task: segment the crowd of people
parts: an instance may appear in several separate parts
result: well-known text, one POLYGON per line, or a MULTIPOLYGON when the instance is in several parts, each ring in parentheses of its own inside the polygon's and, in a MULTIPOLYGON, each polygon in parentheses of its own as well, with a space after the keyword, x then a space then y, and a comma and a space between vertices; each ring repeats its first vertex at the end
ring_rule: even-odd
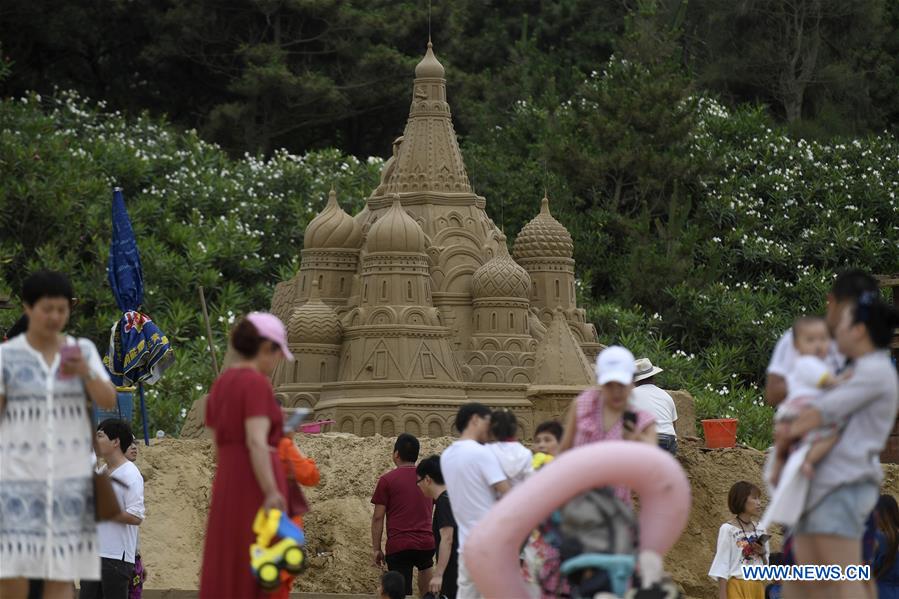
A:
MULTIPOLYGON (((733 517, 721 525, 709 576, 717 581, 720 599, 762 599, 766 597, 899 597, 899 509, 894 498, 879 493, 883 476, 878 457, 896 420, 899 380, 887 349, 899 319, 896 309, 881 300, 875 279, 860 271, 848 271, 836 277, 823 319, 803 315, 777 344, 767 373, 766 398, 776 409, 774 441, 764 473, 766 489, 745 481, 735 481, 726 501, 733 517), (742 566, 773 564, 870 564, 877 583, 843 581, 765 583, 744 579, 742 566), (770 552, 770 526, 784 527, 783 550, 770 552)), ((43 597, 71 598, 74 580, 80 583, 80 597, 127 597, 142 579, 137 533, 144 519, 143 480, 130 455, 137 449, 128 423, 106 419, 93 432, 89 406, 113 407, 116 394, 93 343, 64 334, 74 294, 68 279, 58 273, 40 272, 27 278, 22 292, 28 328, 0 346, 0 596, 28 597, 28 579, 43 580, 43 597), (110 476, 120 508, 116 517, 96 523, 94 506, 95 472, 110 476), (98 469, 91 456, 104 461, 98 469)), ((676 408, 670 396, 653 382, 662 369, 619 346, 610 346, 596 358, 596 383, 575 398, 562 422, 548 421, 536 426, 531 450, 520 442, 516 415, 472 402, 462 405, 455 416, 458 438, 440 454, 419 459, 420 441, 408 433, 397 436, 392 457, 395 468, 381 476, 372 494, 371 561, 381 571, 379 594, 390 599, 411 595, 471 599, 481 596, 465 562, 465 542, 501 498, 569 449, 612 440, 651 444, 677 455, 676 408)), ((206 424, 213 433, 217 456, 200 581, 200 598, 266 596, 248 565, 248 549, 256 538, 250 525, 260 510, 278 509, 299 525, 309 507, 301 488, 319 483, 315 461, 300 451, 269 381, 278 361, 292 359, 284 326, 274 315, 255 312, 244 317, 232 331, 231 344, 239 359, 214 382, 206 404, 206 424)), ((551 516, 521 546, 521 572, 537 597, 569 596, 573 589, 559 567, 569 556, 551 516)), ((634 507, 630 488, 618 485, 598 493, 629 512, 634 507)), ((276 595, 286 598, 293 581, 283 571, 276 595)))

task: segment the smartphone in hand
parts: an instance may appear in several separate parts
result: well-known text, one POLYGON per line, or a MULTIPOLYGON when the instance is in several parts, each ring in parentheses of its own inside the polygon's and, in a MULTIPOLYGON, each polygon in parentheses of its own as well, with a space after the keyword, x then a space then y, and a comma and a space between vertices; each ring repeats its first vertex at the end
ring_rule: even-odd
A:
POLYGON ((625 429, 629 432, 633 432, 635 430, 637 421, 637 414, 634 412, 629 410, 624 412, 623 417, 623 425, 625 429))
POLYGON ((61 347, 59 352, 60 356, 60 365, 58 371, 59 379, 71 379, 75 375, 66 373, 66 364, 72 360, 76 360, 81 357, 81 348, 76 344, 69 344, 61 347))

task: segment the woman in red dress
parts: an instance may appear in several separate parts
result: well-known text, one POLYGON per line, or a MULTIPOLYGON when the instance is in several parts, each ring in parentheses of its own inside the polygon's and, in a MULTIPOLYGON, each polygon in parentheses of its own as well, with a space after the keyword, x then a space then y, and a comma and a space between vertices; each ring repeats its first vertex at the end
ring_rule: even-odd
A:
POLYGON ((266 594, 255 580, 250 569, 249 548, 254 539, 252 523, 259 508, 285 510, 286 480, 275 449, 283 435, 283 416, 268 378, 281 358, 294 359, 287 347, 285 325, 272 314, 255 312, 250 314, 237 325, 231 336, 232 345, 239 355, 239 360, 221 374, 212 386, 206 405, 206 426, 213 429, 217 453, 217 468, 213 486, 201 574, 199 595, 201 599, 240 599, 263 598, 266 594))

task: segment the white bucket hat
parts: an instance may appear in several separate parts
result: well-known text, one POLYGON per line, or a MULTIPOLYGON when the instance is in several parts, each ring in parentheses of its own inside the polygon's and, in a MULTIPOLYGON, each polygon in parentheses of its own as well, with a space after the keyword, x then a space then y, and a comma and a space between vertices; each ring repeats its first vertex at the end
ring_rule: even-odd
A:
POLYGON ((654 376, 664 371, 661 368, 654 366, 648 358, 642 358, 635 361, 635 369, 634 382, 637 382, 646 379, 654 376))

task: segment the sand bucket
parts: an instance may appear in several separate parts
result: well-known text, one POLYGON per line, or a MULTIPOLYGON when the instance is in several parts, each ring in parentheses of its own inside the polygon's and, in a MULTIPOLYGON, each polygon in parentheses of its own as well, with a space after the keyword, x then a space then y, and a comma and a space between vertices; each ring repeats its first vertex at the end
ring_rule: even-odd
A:
POLYGON ((736 443, 736 436, 738 421, 737 419, 707 419, 701 421, 702 423, 707 448, 723 448, 734 447, 736 443))

